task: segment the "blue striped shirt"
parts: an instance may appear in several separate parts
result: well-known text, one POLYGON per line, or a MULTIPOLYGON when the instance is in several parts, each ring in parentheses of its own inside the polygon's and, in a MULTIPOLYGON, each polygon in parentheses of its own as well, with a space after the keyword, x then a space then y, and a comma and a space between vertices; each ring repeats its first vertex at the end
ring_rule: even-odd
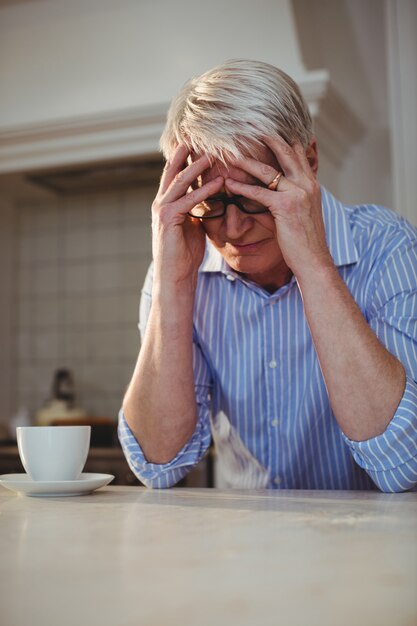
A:
MULTIPOLYGON (((213 438, 225 486, 306 489, 376 489, 392 492, 414 489, 417 480, 417 230, 393 212, 374 205, 344 206, 322 187, 322 207, 328 245, 338 270, 370 326, 380 340, 403 364, 407 377, 405 391, 396 412, 384 433, 365 441, 351 441, 341 430, 332 412, 318 360, 304 313, 301 296, 295 279, 271 294, 232 270, 208 242, 205 258, 200 268, 195 300, 193 341, 195 384, 198 418, 193 436, 171 462, 161 465, 147 462, 122 413, 119 417, 119 438, 130 467, 146 486, 161 488, 172 486, 187 474, 203 457, 213 438)), ((142 290, 139 327, 143 337, 151 305, 152 267, 142 290)))

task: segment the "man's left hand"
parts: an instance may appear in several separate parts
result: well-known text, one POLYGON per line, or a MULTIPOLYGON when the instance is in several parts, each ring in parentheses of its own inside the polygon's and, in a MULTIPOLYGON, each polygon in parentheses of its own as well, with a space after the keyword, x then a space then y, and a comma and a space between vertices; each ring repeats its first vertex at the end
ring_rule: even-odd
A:
MULTIPOLYGON (((286 263, 297 278, 324 265, 334 265, 327 245, 321 207, 321 193, 320 186, 301 143, 295 143, 291 146, 278 136, 273 139, 265 138, 265 143, 272 152, 277 162, 276 167, 251 158, 241 158, 232 163, 262 182, 265 186, 242 183, 230 178, 226 178, 225 185, 230 191, 261 203, 268 208, 275 220, 278 243, 286 263), (281 173, 276 190, 269 190, 268 185, 281 173)), ((309 145, 310 150, 315 150, 315 141, 309 145)))

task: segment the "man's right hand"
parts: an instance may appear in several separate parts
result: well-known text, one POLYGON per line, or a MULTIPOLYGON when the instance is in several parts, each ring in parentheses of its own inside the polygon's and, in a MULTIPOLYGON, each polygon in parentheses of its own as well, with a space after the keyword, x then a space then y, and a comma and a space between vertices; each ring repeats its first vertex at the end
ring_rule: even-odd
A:
POLYGON ((154 261, 152 303, 140 352, 134 373, 123 403, 125 417, 147 460, 159 464, 169 462, 193 435, 197 419, 197 410, 194 383, 192 339, 194 298, 198 269, 204 256, 205 236, 200 220, 189 217, 188 213, 195 205, 218 192, 224 184, 224 178, 220 177, 198 187, 197 179, 211 165, 206 155, 187 165, 189 150, 183 146, 178 146, 172 158, 165 166, 157 195, 152 205, 153 247, 154 261))
POLYGON ((218 192, 224 184, 224 178, 220 176, 201 186, 190 191, 190 187, 195 186, 195 181, 211 165, 207 156, 198 157, 194 162, 187 164, 189 153, 188 148, 180 144, 175 151, 171 160, 167 161, 162 175, 158 192, 152 206, 153 252, 154 264, 154 275, 160 279, 167 280, 172 284, 178 284, 185 280, 196 279, 198 268, 203 259, 205 247, 205 234, 200 222, 196 219, 190 217, 188 213, 195 205, 218 192))

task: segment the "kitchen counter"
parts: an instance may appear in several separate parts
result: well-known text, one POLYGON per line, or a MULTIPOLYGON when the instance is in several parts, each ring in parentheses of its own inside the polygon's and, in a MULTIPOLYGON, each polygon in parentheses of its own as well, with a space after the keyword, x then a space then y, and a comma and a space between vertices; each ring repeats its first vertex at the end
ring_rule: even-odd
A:
POLYGON ((0 623, 4 626, 99 626, 223 626, 353 626, 414 626, 417 622, 417 493, 385 494, 374 492, 284 491, 223 491, 215 489, 176 489, 154 492, 141 487, 109 486, 87 496, 47 498, 24 497, 0 487, 0 623))

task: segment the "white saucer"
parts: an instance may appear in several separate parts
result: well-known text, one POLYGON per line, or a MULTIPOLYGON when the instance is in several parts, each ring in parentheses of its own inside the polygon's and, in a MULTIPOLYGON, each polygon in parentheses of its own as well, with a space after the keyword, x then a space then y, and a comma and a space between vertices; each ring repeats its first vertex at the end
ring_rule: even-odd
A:
POLYGON ((10 490, 30 496, 46 497, 69 496, 76 496, 88 494, 95 490, 108 484, 114 479, 113 475, 106 474, 86 473, 82 473, 77 480, 69 481, 55 481, 51 482, 43 481, 34 481, 24 472, 19 474, 7 474, 0 476, 0 485, 10 490))

